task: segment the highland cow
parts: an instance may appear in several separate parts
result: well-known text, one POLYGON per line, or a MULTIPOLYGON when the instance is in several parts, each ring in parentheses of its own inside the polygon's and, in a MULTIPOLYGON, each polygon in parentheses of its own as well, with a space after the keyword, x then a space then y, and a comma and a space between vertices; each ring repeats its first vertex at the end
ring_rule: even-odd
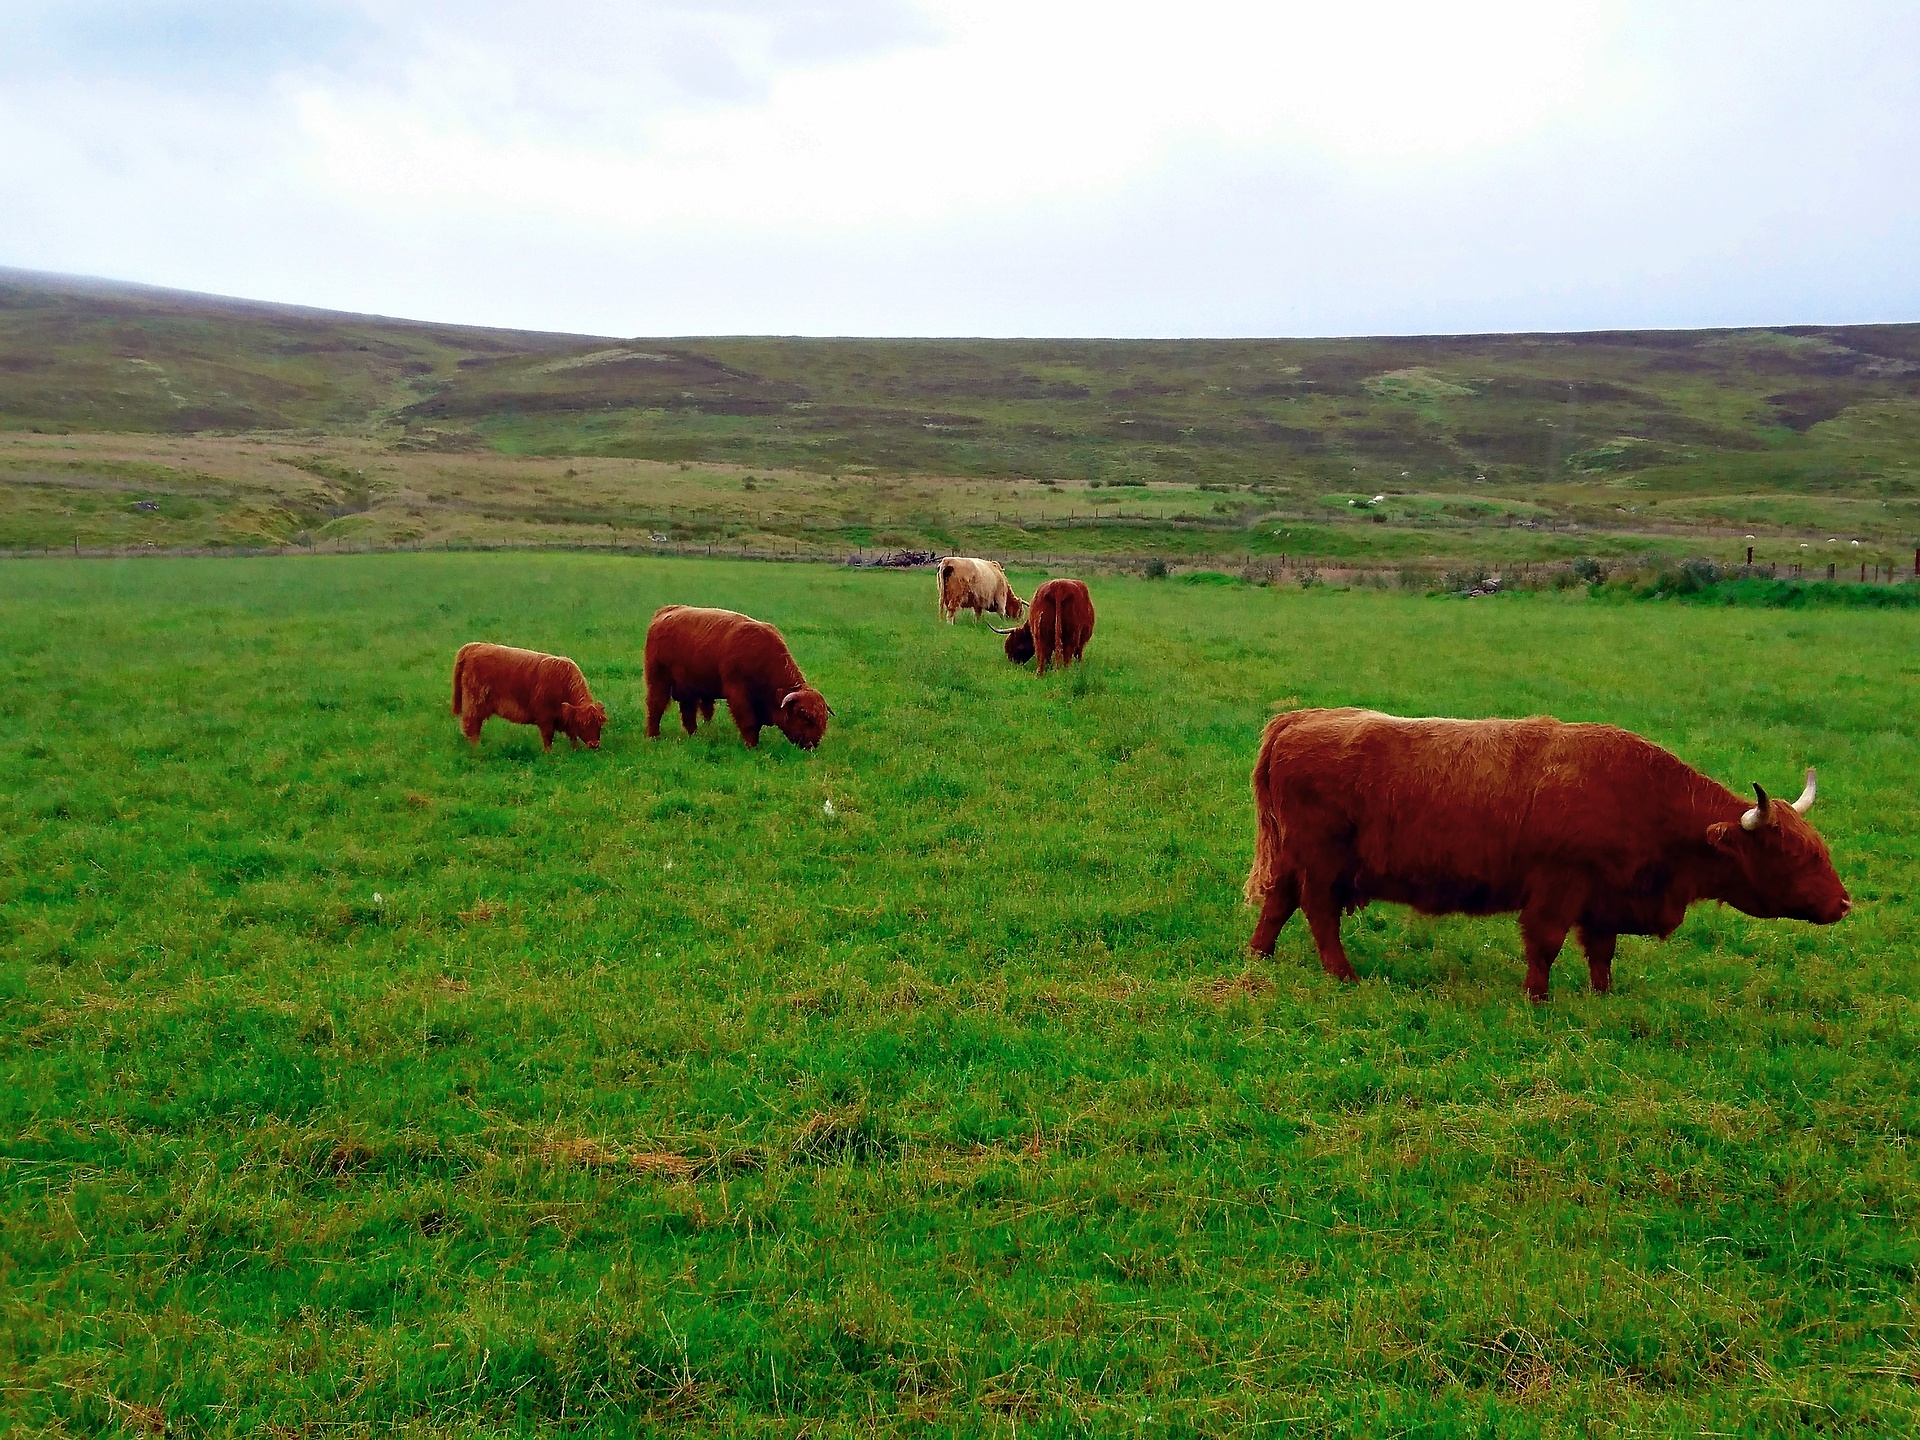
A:
POLYGON ((779 631, 772 625, 727 610, 668 605, 653 615, 645 642, 645 674, 648 696, 647 737, 659 738, 661 718, 670 703, 678 702, 684 730, 695 734, 698 717, 712 720, 714 701, 724 699, 746 746, 756 748, 761 728, 771 723, 804 750, 819 745, 833 711, 819 691, 808 685, 779 631))
POLYGON ((1804 817, 1817 792, 1812 769, 1799 800, 1782 805, 1757 785, 1752 805, 1641 736, 1601 724, 1567 724, 1544 716, 1521 720, 1403 719, 1355 708, 1282 713, 1267 724, 1253 777, 1258 830, 1245 898, 1261 910, 1249 948, 1265 957, 1296 907, 1304 910, 1324 969, 1339 980, 1355 979, 1340 938, 1340 916, 1378 900, 1406 904, 1427 915, 1518 913, 1527 964, 1526 993, 1537 1002, 1548 997, 1550 971, 1569 931, 1578 930, 1594 991, 1607 992, 1618 935, 1671 936, 1693 903, 1714 899, 1756 917, 1835 924, 1852 906, 1823 841, 1804 817))
POLYGON ((452 713, 461 717, 463 733, 477 747, 484 722, 494 715, 512 723, 538 726, 544 750, 551 750, 554 733, 566 734, 572 744, 597 749, 606 719, 605 707, 593 700, 580 669, 570 658, 477 641, 463 646, 457 655, 453 673, 452 713))
POLYGON ((944 620, 950 625, 960 610, 971 609, 978 620, 984 612, 992 612, 1016 620, 1021 619, 1026 603, 1014 594, 1001 566, 995 561, 965 557, 946 557, 940 561, 937 570, 940 609, 944 620))
POLYGON ((1055 658, 1061 666, 1080 661, 1095 626, 1095 612, 1087 587, 1080 580, 1056 579, 1043 583, 1034 593, 1024 625, 1007 629, 991 627, 1006 637, 1003 647, 1009 661, 1022 665, 1039 654, 1037 673, 1043 674, 1055 658))

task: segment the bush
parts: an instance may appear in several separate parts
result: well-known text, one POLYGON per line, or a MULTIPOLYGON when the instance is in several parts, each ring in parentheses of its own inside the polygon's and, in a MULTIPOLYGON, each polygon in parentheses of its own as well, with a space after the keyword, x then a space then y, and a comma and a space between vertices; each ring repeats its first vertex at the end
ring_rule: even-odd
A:
POLYGON ((1143 568, 1143 574, 1150 579, 1166 579, 1168 574, 1168 567, 1166 561, 1158 558, 1147 560, 1143 568))
POLYGON ((1572 562, 1571 571, 1574 578, 1583 583, 1596 584, 1603 582, 1607 575, 1607 567, 1595 557, 1579 557, 1572 562))

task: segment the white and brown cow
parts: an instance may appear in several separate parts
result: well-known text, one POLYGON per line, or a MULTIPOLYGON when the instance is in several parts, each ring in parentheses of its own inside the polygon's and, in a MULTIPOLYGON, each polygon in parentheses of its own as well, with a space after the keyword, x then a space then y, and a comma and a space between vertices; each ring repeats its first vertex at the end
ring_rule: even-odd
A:
POLYGON ((1003 569, 997 562, 976 558, 951 556, 942 559, 938 564, 939 604, 943 619, 950 624, 961 609, 971 609, 977 618, 987 611, 1018 621, 1027 606, 1012 590, 1003 569))

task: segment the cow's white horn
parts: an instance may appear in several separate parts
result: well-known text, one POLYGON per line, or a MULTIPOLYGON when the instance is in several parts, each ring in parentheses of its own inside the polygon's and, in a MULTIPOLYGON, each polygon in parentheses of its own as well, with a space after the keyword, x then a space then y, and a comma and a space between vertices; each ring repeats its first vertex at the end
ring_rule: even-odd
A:
POLYGON ((1798 814, 1805 815, 1816 798, 1816 776, 1814 768, 1807 769, 1805 787, 1799 798, 1792 803, 1792 807, 1798 814))
POLYGON ((1744 830, 1751 831, 1756 830, 1761 823, 1761 811, 1757 807, 1746 810, 1741 818, 1741 825, 1744 830))
POLYGON ((788 705, 791 701, 801 693, 804 687, 794 690, 790 692, 781 699, 777 708, 783 708, 788 705))
POLYGON ((1744 813, 1741 820, 1742 828, 1749 831, 1757 830, 1761 826, 1770 822, 1771 801, 1766 792, 1759 784, 1755 783, 1753 787, 1758 801, 1757 805, 1744 813))

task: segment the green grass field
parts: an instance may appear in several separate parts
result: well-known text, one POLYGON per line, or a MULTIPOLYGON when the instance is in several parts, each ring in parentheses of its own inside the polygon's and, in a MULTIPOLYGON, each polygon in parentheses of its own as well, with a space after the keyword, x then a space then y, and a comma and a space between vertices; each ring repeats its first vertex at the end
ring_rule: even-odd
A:
POLYGON ((1869 1435, 1920 1429, 1920 1088, 1913 778, 1920 614, 1601 604, 1579 593, 1465 602, 1357 592, 1096 579, 1099 627, 1084 668, 1040 679, 1007 666, 991 633, 937 623, 929 575, 603 557, 458 555, 0 565, 0 1429, 58 1434, 734 1434, 1869 1435), (1645 733, 1726 784, 1795 793, 1805 764, 1821 767, 1820 825, 1857 909, 1826 931, 1700 907, 1670 943, 1624 940, 1612 997, 1589 996, 1576 955, 1542 1010, 1526 1004, 1512 919, 1424 921, 1383 905, 1346 922, 1360 986, 1327 982, 1296 919, 1272 963, 1247 963, 1248 770, 1265 716, 1289 703, 1608 720, 1645 733), (776 622, 839 716, 813 755, 771 733, 748 753, 729 724, 646 742, 640 656, 648 615, 667 600, 730 605, 776 622), (471 753, 446 710, 453 650, 478 637, 571 653, 612 713, 604 750, 541 754, 533 731, 493 725, 471 753))

